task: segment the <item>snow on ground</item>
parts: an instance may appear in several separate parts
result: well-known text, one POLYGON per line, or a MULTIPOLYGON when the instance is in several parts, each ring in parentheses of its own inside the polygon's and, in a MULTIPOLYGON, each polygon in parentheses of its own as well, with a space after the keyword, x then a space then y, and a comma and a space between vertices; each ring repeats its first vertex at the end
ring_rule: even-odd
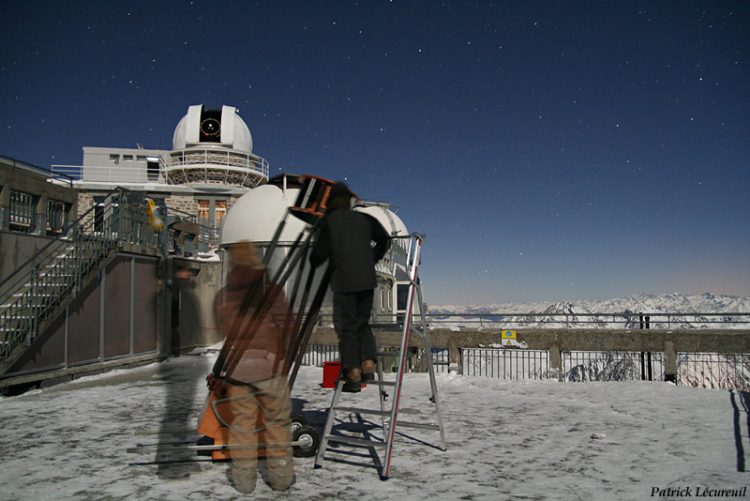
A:
MULTIPOLYGON (((748 418, 742 396, 725 391, 697 389, 656 382, 603 382, 599 383, 511 382, 446 374, 437 375, 448 449, 440 451, 438 432, 403 428, 395 447, 390 481, 381 481, 366 448, 347 454, 329 453, 322 469, 313 469, 314 458, 295 458, 297 482, 287 493, 274 493, 259 478, 256 499, 598 499, 651 499, 652 489, 683 488, 740 489, 750 484, 750 473, 737 471, 749 458, 748 418)), ((0 420, 3 430, 0 499, 17 500, 98 499, 156 499, 175 500, 240 499, 226 480, 227 463, 198 462, 155 465, 156 449, 129 451, 137 444, 157 444, 160 437, 147 433, 162 427, 193 429, 206 394, 204 379, 216 355, 186 356, 160 364, 80 380, 0 401, 0 420)), ((309 420, 322 428, 332 391, 320 387, 323 369, 303 366, 293 392, 295 406, 309 420)), ((406 374, 400 416, 415 422, 419 410, 429 411, 429 381, 426 374, 406 374)), ((347 396, 345 404, 376 406, 377 390, 370 386, 360 394, 347 396)), ((342 415, 337 427, 350 429, 358 417, 342 415)))

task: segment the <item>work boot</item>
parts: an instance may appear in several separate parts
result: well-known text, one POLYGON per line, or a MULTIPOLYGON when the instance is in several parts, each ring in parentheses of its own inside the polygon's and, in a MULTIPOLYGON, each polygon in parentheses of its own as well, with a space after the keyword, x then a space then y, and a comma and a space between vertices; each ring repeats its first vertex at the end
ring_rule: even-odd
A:
POLYGON ((254 490, 256 486, 257 472, 255 467, 249 468, 243 468, 232 465, 227 472, 227 476, 232 486, 239 492, 243 494, 251 494, 254 490))
POLYGON ((361 367, 361 377, 362 381, 366 383, 374 381, 375 377, 375 371, 376 365, 375 361, 369 359, 362 362, 361 367))
POLYGON ((276 491, 282 491, 287 489, 295 483, 296 479, 292 459, 284 457, 279 458, 269 457, 267 460, 268 476, 269 486, 276 491))
POLYGON ((341 391, 355 393, 361 391, 361 385, 362 381, 361 376, 361 371, 359 368, 349 369, 346 373, 345 380, 341 391))

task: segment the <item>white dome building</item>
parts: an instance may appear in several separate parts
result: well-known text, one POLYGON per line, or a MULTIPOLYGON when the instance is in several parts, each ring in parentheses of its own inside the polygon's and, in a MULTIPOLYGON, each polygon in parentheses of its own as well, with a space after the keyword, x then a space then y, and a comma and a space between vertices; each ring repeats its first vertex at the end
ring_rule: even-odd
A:
MULTIPOLYGON (((221 246, 226 247, 239 241, 250 241, 256 243, 260 249, 265 249, 272 240, 278 226, 287 214, 288 208, 294 205, 300 192, 299 176, 282 175, 270 180, 267 184, 251 189, 236 201, 224 219, 221 234, 221 246)), ((396 321, 395 315, 399 310, 399 293, 405 294, 404 286, 409 284, 405 271, 391 257, 396 247, 405 248, 408 238, 395 238, 392 242, 392 250, 375 266, 379 284, 374 295, 373 313, 382 321, 396 321)), ((362 202, 354 209, 376 218, 391 237, 409 237, 409 232, 402 220, 384 204, 362 202)), ((269 261, 269 267, 273 273, 286 256, 291 245, 308 225, 296 217, 290 215, 286 220, 285 225, 279 238, 277 249, 269 261)), ((325 301, 324 308, 330 305, 330 301, 325 301)))
POLYGON ((229 106, 222 106, 221 110, 209 110, 200 105, 189 106, 187 114, 179 121, 173 135, 173 149, 165 159, 164 173, 167 183, 205 186, 221 184, 227 184, 252 188, 268 181, 268 162, 252 152, 253 145, 252 136, 247 125, 237 112, 236 108, 229 106))
MULTIPOLYGON (((250 190, 237 200, 224 219, 221 234, 221 246, 245 240, 263 244, 270 242, 279 224, 286 214, 288 208, 295 203, 300 192, 299 176, 281 175, 271 180, 266 184, 250 190)), ((365 202, 354 208, 375 218, 391 236, 405 237, 409 235, 407 228, 401 219, 384 204, 365 202)), ((295 217, 289 217, 279 239, 280 242, 293 242, 307 224, 295 217)))
MULTIPOLYGON (((295 201, 299 193, 299 188, 289 188, 285 190, 278 185, 269 183, 250 190, 237 200, 227 214, 223 222, 221 234, 221 245, 226 246, 230 244, 245 240, 263 244, 271 242, 278 225, 284 218, 288 209, 295 201)), ((289 217, 286 222, 285 227, 278 241, 292 243, 306 226, 304 222, 294 217, 289 217)))

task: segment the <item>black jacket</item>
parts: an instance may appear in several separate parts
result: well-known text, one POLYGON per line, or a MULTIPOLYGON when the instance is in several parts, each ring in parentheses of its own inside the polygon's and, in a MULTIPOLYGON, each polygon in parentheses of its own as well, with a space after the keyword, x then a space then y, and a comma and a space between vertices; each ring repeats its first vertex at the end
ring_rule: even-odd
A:
POLYGON ((328 212, 319 223, 319 232, 310 257, 311 265, 316 266, 329 259, 332 271, 331 288, 334 292, 355 292, 376 288, 376 279, 374 266, 385 254, 389 246, 389 237, 379 222, 369 215, 346 208, 339 208, 328 212), (370 242, 375 242, 374 248, 370 242))

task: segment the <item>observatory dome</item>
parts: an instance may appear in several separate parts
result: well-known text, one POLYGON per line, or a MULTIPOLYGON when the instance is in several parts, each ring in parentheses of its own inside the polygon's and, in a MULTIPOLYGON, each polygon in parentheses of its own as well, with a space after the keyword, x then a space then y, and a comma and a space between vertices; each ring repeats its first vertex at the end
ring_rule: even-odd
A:
POLYGON ((375 218, 380 223, 390 236, 408 236, 409 234, 408 230, 403 222, 393 211, 382 205, 368 205, 366 206, 356 207, 355 210, 365 213, 375 218))
MULTIPOLYGON (((289 187, 285 191, 276 185, 266 184, 250 190, 237 200, 228 212, 223 222, 221 237, 221 244, 225 245, 244 240, 255 242, 271 242, 278 225, 285 215, 287 210, 295 201, 299 193, 299 189, 289 187)), ((280 241, 294 241, 302 230, 306 227, 305 223, 295 217, 289 217, 282 233, 279 238, 280 241)))
MULTIPOLYGON (((280 222, 286 214, 287 209, 295 203, 300 192, 299 186, 291 182, 285 190, 278 184, 265 184, 250 190, 237 200, 228 212, 223 222, 221 237, 222 246, 245 240, 256 242, 270 242, 280 222)), ((373 204, 365 206, 356 207, 355 210, 365 213, 375 218, 391 236, 408 236, 408 231, 402 220, 392 211, 385 206, 373 204)), ((302 230, 308 225, 294 216, 287 218, 285 226, 279 238, 281 242, 294 241, 302 230)))
POLYGON ((240 117, 236 108, 229 106, 224 106, 217 110, 207 109, 202 105, 189 106, 187 114, 178 122, 173 135, 173 150, 180 150, 197 146, 218 146, 245 153, 252 153, 253 144, 251 132, 244 120, 240 117))

